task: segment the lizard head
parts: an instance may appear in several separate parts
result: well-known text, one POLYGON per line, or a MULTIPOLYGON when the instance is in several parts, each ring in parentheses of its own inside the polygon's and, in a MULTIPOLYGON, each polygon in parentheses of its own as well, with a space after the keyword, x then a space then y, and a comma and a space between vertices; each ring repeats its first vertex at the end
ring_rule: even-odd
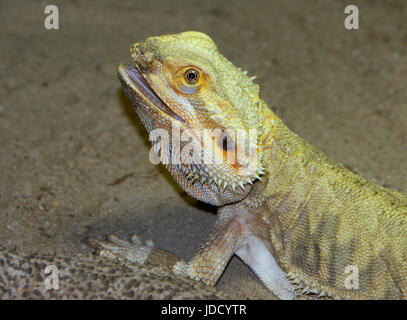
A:
MULTIPOLYGON (((263 173, 262 160, 263 149, 262 142, 265 132, 263 125, 267 107, 259 97, 259 88, 246 73, 237 68, 219 53, 215 44, 207 35, 197 32, 186 32, 178 34, 151 37, 130 47, 131 55, 135 63, 135 66, 119 65, 118 75, 128 96, 132 99, 136 110, 144 125, 150 133, 150 139, 155 140, 151 133, 158 128, 168 130, 171 138, 176 128, 180 133, 180 153, 188 154, 189 162, 182 159, 177 165, 184 175, 201 183, 212 184, 220 188, 229 188, 233 190, 238 186, 244 187, 247 183, 251 183, 263 173), (195 154, 190 158, 191 152, 184 152, 187 145, 189 151, 194 150, 195 154), (184 132, 188 138, 182 139, 184 132), (206 154, 202 158, 202 150, 206 154)), ((168 139, 166 148, 161 145, 161 159, 168 159, 175 148, 174 141, 168 139)))

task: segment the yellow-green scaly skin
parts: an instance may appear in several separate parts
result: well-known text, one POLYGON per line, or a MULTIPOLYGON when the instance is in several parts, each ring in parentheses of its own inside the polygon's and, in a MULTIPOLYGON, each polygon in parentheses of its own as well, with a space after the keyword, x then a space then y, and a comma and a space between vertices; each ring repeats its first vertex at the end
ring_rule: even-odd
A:
POLYGON ((291 273, 290 278, 295 280, 309 291, 323 292, 328 295, 340 298, 363 299, 407 299, 407 195, 375 185, 327 158, 322 152, 293 133, 281 122, 276 126, 272 146, 265 154, 267 173, 262 183, 256 184, 249 197, 242 201, 252 210, 258 211, 269 226, 271 243, 281 268, 291 273), (359 289, 345 289, 346 278, 351 274, 346 272, 348 266, 354 266, 358 269, 359 279, 359 289))
MULTIPOLYGON (((215 128, 256 129, 259 133, 256 142, 259 154, 254 171, 246 173, 227 164, 202 167, 166 165, 175 179, 192 197, 220 206, 217 222, 206 243, 190 262, 178 262, 173 266, 174 272, 215 285, 232 254, 237 254, 252 268, 267 287, 280 298, 291 299, 303 294, 314 294, 337 298, 364 299, 402 299, 407 297, 407 195, 375 185, 329 159, 319 150, 289 130, 259 97, 259 89, 246 74, 234 66, 218 52, 216 46, 207 35, 196 32, 186 32, 182 34, 153 37, 132 46, 132 54, 137 68, 163 103, 184 121, 180 124, 182 128, 215 128), (200 89, 193 93, 176 91, 180 80, 175 76, 183 67, 195 67, 205 75, 200 89)), ((149 132, 157 128, 171 129, 171 124, 181 122, 155 107, 130 81, 125 67, 120 66, 119 76, 127 93, 134 103, 136 111, 149 132)), ((140 256, 138 249, 135 245, 133 255, 140 256)), ((103 247, 114 252, 114 247, 103 247)))

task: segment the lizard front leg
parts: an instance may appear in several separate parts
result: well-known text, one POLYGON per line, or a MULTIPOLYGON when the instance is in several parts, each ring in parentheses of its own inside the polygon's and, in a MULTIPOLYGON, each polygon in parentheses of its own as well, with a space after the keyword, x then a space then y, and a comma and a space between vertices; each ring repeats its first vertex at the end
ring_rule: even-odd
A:
POLYGON ((293 299, 299 294, 295 292, 294 287, 287 278, 287 274, 281 269, 273 255, 269 237, 268 226, 264 223, 259 215, 247 209, 244 205, 238 203, 233 205, 225 206, 219 210, 219 218, 206 243, 197 253, 191 261, 187 263, 180 261, 174 266, 174 272, 202 281, 211 286, 215 285, 232 255, 235 254, 241 258, 256 274, 267 288, 271 290, 279 299, 293 299))
POLYGON ((130 242, 121 239, 113 235, 108 235, 108 241, 99 240, 95 238, 91 238, 88 244, 92 247, 98 250, 98 254, 107 258, 117 260, 125 264, 149 265, 172 269, 174 265, 180 261, 181 259, 175 255, 167 251, 156 248, 154 248, 152 241, 147 241, 144 245, 136 235, 133 235, 130 242))
POLYGON ((121 261, 140 264, 158 265, 170 269, 176 274, 184 276, 201 281, 211 286, 215 285, 219 279, 232 255, 236 254, 253 270, 265 285, 278 297, 282 299, 293 299, 297 294, 287 278, 285 272, 281 270, 273 256, 268 239, 267 227, 258 216, 250 212, 242 205, 238 203, 220 208, 217 221, 204 246, 202 246, 191 260, 187 262, 166 251, 155 248, 150 244, 143 245, 137 237, 133 237, 132 243, 121 240, 113 236, 109 237, 110 242, 101 241, 93 239, 92 245, 99 248, 101 254, 110 258, 115 258, 121 261))
POLYGON ((218 213, 218 218, 212 231, 206 243, 195 255, 190 262, 186 262, 173 254, 153 247, 152 243, 142 244, 140 240, 134 235, 131 242, 124 241, 112 235, 108 237, 108 241, 103 241, 96 239, 91 239, 89 243, 91 246, 99 250, 99 254, 112 259, 116 259, 124 263, 134 263, 144 265, 158 265, 162 267, 172 269, 174 273, 192 278, 196 280, 200 280, 209 285, 214 286, 220 277, 226 265, 236 249, 237 242, 242 235, 242 222, 241 217, 245 210, 240 205, 230 205, 220 209, 218 213))
POLYGON ((233 205, 225 206, 219 210, 219 218, 207 242, 197 253, 191 261, 187 263, 180 261, 174 266, 174 272, 186 275, 194 279, 201 280, 210 285, 214 286, 222 273, 232 254, 239 256, 256 274, 267 288, 271 290, 279 299, 294 299, 298 294, 295 290, 295 288, 288 279, 286 272, 280 268, 274 256, 269 237, 269 226, 265 224, 260 215, 247 209, 244 205, 238 203, 233 205))
POLYGON ((209 285, 214 286, 220 277, 224 270, 226 265, 236 249, 236 245, 242 234, 242 226, 240 217, 243 210, 239 205, 230 205, 219 209, 217 221, 204 246, 201 247, 190 262, 179 261, 174 267, 174 272, 198 280, 200 280, 209 285))

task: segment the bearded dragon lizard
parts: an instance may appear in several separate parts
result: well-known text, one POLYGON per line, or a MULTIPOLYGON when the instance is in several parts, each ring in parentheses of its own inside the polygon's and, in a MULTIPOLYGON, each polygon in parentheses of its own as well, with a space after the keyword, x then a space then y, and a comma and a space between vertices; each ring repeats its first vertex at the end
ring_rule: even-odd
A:
MULTIPOLYGON (((219 207, 217 221, 207 241, 189 262, 165 254, 157 249, 112 238, 108 241, 92 241, 102 254, 127 262, 143 264, 153 260, 168 266, 176 273, 215 286, 232 255, 236 254, 253 270, 268 289, 281 299, 293 299, 305 294, 344 299, 402 299, 407 297, 407 195, 371 183, 343 166, 332 161, 323 153, 288 129, 282 121, 259 96, 259 86, 218 52, 216 45, 207 35, 197 32, 185 32, 180 34, 151 37, 132 46, 131 53, 135 66, 119 65, 118 76, 137 113, 153 140, 157 129, 173 132, 177 127, 181 133, 188 130, 215 129, 248 132, 253 129, 256 133, 252 138, 248 133, 242 140, 252 151, 238 147, 237 136, 223 135, 211 137, 189 134, 190 140, 180 142, 181 149, 187 146, 200 148, 209 153, 209 160, 223 159, 230 154, 238 154, 237 161, 175 163, 168 161, 165 165, 178 184, 192 197, 219 207)), ((175 142, 167 141, 167 147, 154 148, 161 160, 169 159, 171 151, 176 149, 175 142)))

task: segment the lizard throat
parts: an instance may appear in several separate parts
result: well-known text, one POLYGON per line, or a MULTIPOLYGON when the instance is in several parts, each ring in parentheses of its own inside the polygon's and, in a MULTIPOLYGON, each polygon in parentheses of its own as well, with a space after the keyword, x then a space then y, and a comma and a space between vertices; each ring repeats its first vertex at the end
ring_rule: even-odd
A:
POLYGON ((184 123, 185 123, 184 119, 183 119, 171 110, 160 98, 154 91, 143 76, 138 69, 132 66, 128 65, 121 64, 118 69, 118 75, 119 79, 123 81, 125 85, 131 89, 131 93, 144 102, 148 102, 166 114, 175 119, 184 123))

